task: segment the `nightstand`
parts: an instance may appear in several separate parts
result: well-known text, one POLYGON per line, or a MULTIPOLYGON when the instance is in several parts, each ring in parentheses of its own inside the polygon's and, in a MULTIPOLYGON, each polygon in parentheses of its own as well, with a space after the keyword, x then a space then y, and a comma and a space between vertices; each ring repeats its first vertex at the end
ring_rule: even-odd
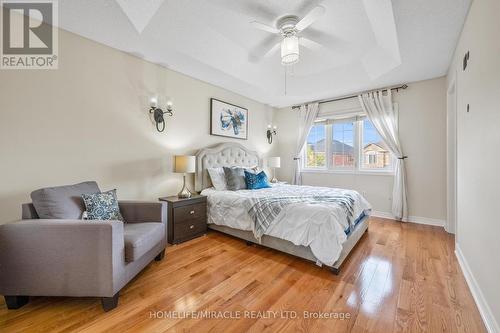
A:
POLYGON ((168 242, 171 244, 178 244, 183 242, 200 236, 206 234, 207 228, 207 200, 206 196, 195 194, 193 194, 191 198, 178 198, 177 196, 163 197, 158 200, 167 202, 168 210, 168 242))

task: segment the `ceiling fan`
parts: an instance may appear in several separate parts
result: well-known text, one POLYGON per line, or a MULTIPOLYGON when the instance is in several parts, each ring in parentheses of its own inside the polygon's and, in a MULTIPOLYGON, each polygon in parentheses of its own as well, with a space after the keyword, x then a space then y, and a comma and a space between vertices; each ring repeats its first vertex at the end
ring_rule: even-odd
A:
POLYGON ((283 65, 291 65, 297 63, 299 60, 299 43, 311 49, 315 49, 321 46, 320 44, 307 38, 301 37, 299 39, 299 34, 318 19, 325 13, 325 8, 322 6, 318 6, 313 9, 300 20, 298 16, 292 15, 287 15, 278 19, 275 27, 256 21, 249 22, 255 28, 275 34, 281 35, 283 39, 265 52, 264 57, 273 54, 281 45, 281 61, 283 65))

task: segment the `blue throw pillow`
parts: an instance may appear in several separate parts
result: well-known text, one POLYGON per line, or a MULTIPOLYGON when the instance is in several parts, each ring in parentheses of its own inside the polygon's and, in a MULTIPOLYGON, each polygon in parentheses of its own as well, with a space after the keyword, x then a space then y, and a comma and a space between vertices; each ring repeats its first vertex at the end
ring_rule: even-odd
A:
POLYGON ((123 217, 120 213, 118 202, 116 194, 116 190, 111 190, 106 192, 90 194, 83 194, 82 198, 86 207, 87 217, 90 220, 116 220, 123 221, 123 217))
POLYGON ((245 174, 245 180, 247 188, 248 189, 255 189, 270 188, 271 186, 269 185, 267 176, 264 171, 261 171, 261 172, 257 174, 249 172, 245 170, 244 172, 245 174))

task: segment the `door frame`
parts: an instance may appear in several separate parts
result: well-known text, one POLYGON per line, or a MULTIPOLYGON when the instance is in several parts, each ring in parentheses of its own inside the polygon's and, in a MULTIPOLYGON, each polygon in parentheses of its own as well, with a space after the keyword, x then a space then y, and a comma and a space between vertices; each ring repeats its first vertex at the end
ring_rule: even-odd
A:
POLYGON ((445 230, 456 235, 457 229, 457 150, 458 127, 457 100, 457 77, 455 72, 455 75, 448 85, 447 92, 447 113, 446 122, 447 126, 446 130, 447 140, 447 221, 445 225, 445 230))

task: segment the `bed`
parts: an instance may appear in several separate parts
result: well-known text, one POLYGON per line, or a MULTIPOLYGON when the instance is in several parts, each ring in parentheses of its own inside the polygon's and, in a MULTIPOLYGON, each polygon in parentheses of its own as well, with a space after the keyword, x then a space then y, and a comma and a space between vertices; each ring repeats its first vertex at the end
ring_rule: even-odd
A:
POLYGON ((255 190, 218 191, 213 188, 207 169, 226 166, 254 167, 262 165, 258 154, 237 143, 223 143, 213 147, 201 149, 196 155, 196 164, 195 186, 197 191, 207 196, 208 208, 208 228, 245 240, 249 244, 254 243, 296 256, 330 268, 335 274, 339 273, 341 265, 368 228, 368 220, 371 210, 370 204, 356 191, 323 187, 299 186, 284 184, 272 184, 271 188, 255 190))

